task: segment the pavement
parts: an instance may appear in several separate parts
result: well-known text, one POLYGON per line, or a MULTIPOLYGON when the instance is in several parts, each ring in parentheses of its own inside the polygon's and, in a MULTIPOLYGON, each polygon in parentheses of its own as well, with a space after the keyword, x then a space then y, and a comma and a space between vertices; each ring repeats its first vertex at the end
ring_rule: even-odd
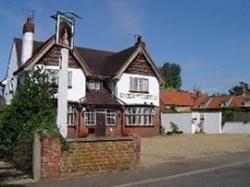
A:
POLYGON ((250 186, 250 152, 241 152, 237 153, 227 153, 211 156, 204 158, 177 161, 175 162, 162 164, 154 167, 144 168, 139 167, 125 171, 121 171, 100 176, 80 177, 72 179, 67 179, 34 183, 9 185, 15 187, 47 187, 51 186, 56 187, 65 187, 70 186, 78 187, 79 186, 90 187, 151 187, 155 186, 160 187, 171 186, 175 187, 186 186, 234 186, 242 186, 240 187, 250 186))

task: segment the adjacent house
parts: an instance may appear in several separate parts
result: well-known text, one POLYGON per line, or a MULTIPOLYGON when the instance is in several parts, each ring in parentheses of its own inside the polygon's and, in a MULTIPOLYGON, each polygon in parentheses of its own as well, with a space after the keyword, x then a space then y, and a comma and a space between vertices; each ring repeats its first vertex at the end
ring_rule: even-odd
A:
MULTIPOLYGON (((129 134, 136 134, 142 136, 153 136, 159 134, 159 119, 160 91, 159 86, 162 81, 162 78, 157 69, 154 62, 146 50, 145 44, 140 36, 134 45, 116 52, 82 47, 75 47, 69 51, 68 79, 67 100, 68 104, 67 117, 67 137, 80 137, 86 128, 90 134, 100 133, 103 135, 120 135, 125 131, 129 134), (103 132, 96 132, 98 129, 104 129, 103 132), (100 125, 104 128, 95 128, 100 125)), ((10 104, 14 92, 27 73, 37 67, 44 70, 49 76, 49 80, 58 83, 58 74, 60 67, 60 47, 55 44, 55 36, 51 36, 47 41, 37 41, 33 40, 34 30, 34 25, 29 17, 23 28, 23 38, 14 38, 13 41, 6 76, 1 84, 4 89, 3 94, 7 104, 10 104)))
POLYGON ((208 96, 200 92, 201 91, 193 92, 181 91, 165 89, 161 89, 160 92, 160 100, 161 110, 162 112, 167 111, 172 112, 170 111, 183 112, 189 112, 193 109, 195 109, 203 106, 207 100, 208 98, 208 96))
POLYGON ((216 96, 211 96, 204 105, 199 108, 210 110, 219 110, 227 108, 246 108, 250 107, 250 96, 246 94, 242 94, 244 95, 233 96, 235 95, 216 96))

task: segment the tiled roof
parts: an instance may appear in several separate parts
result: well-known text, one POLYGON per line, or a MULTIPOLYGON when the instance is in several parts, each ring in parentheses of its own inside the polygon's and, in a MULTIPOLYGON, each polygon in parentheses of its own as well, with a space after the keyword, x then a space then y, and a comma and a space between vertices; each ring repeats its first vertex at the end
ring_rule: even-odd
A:
POLYGON ((193 108, 197 108, 199 107, 201 103, 206 101, 208 96, 205 95, 200 93, 193 93, 181 91, 169 90, 160 90, 160 95, 161 103, 166 106, 166 105, 171 106, 171 105, 178 106, 188 106, 193 108))
POLYGON ((101 106, 105 107, 106 106, 121 106, 121 103, 119 103, 116 97, 112 95, 105 85, 104 85, 100 91, 87 91, 85 97, 81 99, 81 104, 86 105, 90 105, 101 106))
MULTIPOLYGON (((20 38, 14 38, 14 41, 16 48, 18 63, 19 67, 21 67, 22 63, 21 63, 22 47, 22 39, 20 38)), ((33 44, 33 53, 35 54, 40 48, 44 42, 38 41, 34 41, 33 44)))
MULTIPOLYGON (((124 65, 127 60, 133 53, 137 47, 136 45, 118 52, 114 52, 102 50, 87 48, 79 47, 75 47, 75 48, 83 59, 84 59, 87 65, 92 71, 94 75, 113 76, 114 76, 116 72, 120 70, 120 68, 124 65)), ((14 38, 14 42, 16 46, 18 61, 19 67, 23 66, 22 65, 21 63, 22 43, 22 39, 18 38, 14 38)), ((34 41, 33 46, 33 54, 36 54, 40 49, 46 42, 34 41)))
POLYGON ((211 109, 216 109, 224 107, 233 108, 235 108, 244 107, 244 103, 250 100, 250 96, 245 95, 237 96, 232 95, 228 95, 226 96, 216 96, 210 97, 210 99, 207 103, 206 107, 204 108, 211 109))

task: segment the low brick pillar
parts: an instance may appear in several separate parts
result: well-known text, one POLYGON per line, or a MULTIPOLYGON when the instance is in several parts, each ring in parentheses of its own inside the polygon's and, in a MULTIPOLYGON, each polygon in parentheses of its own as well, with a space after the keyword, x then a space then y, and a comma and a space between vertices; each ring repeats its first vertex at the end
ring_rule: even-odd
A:
POLYGON ((59 178, 60 176, 60 171, 61 153, 61 148, 60 141, 57 137, 53 136, 46 136, 41 138, 41 178, 59 178))
POLYGON ((138 163, 140 158, 140 138, 136 137, 99 137, 75 139, 67 139, 67 145, 68 149, 62 153, 59 139, 51 136, 47 136, 41 140, 41 179, 56 178, 60 178, 66 176, 94 174, 102 173, 114 170, 120 170, 118 169, 128 168, 138 163))

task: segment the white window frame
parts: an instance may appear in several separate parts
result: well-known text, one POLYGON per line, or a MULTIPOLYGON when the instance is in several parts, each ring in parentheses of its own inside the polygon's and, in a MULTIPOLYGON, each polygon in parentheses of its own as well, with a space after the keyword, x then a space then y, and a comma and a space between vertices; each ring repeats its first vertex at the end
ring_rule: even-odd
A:
POLYGON ((85 112, 85 125, 88 126, 95 126, 96 124, 96 110, 94 109, 87 109, 85 112))
POLYGON ((146 78, 134 77, 130 77, 130 91, 139 92, 149 92, 149 80, 146 78))
POLYGON ((153 126, 153 122, 154 112, 152 107, 127 107, 126 110, 126 126, 153 126))
POLYGON ((98 91, 101 90, 101 81, 97 80, 96 80, 91 79, 87 81, 87 85, 89 90, 94 90, 98 91))
POLYGON ((107 109, 106 108, 105 113, 106 126, 115 126, 116 124, 116 110, 111 109, 107 109), (109 120, 113 121, 113 123, 109 123, 111 122, 109 120))
POLYGON ((95 126, 96 124, 96 114, 99 113, 104 113, 105 115, 105 122, 106 126, 115 126, 116 124, 116 110, 112 109, 87 109, 85 112, 85 125, 88 126, 95 126), (110 120, 114 121, 112 122, 114 123, 110 123, 110 120), (88 119, 91 118, 93 119, 88 119))
MULTIPOLYGON (((59 70, 57 69, 46 69, 45 72, 46 73, 48 77, 48 81, 51 83, 54 83, 57 87, 59 84, 59 70)), ((72 88, 73 71, 72 73, 72 71, 68 71, 68 88, 72 88)))
POLYGON ((77 114, 76 116, 76 106, 73 104, 68 103, 67 118, 67 125, 70 126, 75 126, 75 122, 77 114))

